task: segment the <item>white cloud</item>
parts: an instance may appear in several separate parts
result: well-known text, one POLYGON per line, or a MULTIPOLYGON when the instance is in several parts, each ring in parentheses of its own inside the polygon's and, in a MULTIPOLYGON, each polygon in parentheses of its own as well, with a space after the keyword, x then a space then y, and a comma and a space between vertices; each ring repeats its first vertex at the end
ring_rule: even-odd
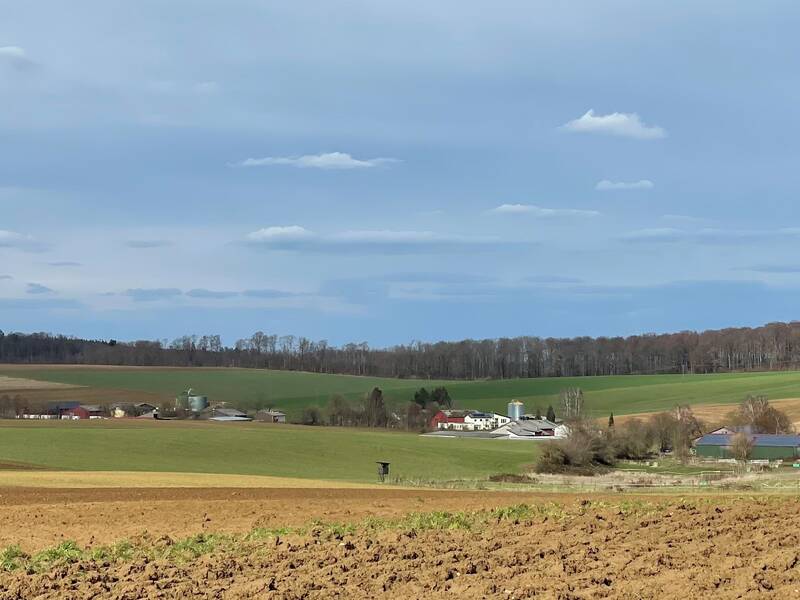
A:
POLYGON ((16 68, 21 69, 32 67, 35 63, 27 56, 27 54, 23 48, 16 46, 2 46, 0 49, 0 62, 4 62, 16 68))
POLYGON ((503 204, 489 211, 493 213, 504 214, 527 214, 539 218, 562 217, 593 217, 601 214, 597 211, 593 210, 571 209, 545 208, 534 205, 518 204, 503 204))
POLYGON ((446 234, 430 231, 396 230, 350 230, 320 235, 299 226, 287 226, 285 227, 269 227, 255 231, 245 236, 245 244, 276 250, 287 250, 348 253, 353 252, 375 252, 388 254, 419 253, 442 251, 461 250, 478 245, 487 246, 494 244, 499 247, 515 242, 504 242, 495 238, 446 234))
POLYGON ((594 110, 590 109, 582 116, 565 124, 561 127, 569 132, 584 133, 597 133, 644 140, 649 139, 658 139, 666 137, 667 133, 662 127, 644 125, 637 113, 614 113, 606 115, 595 115, 594 110))
POLYGON ((48 266, 61 268, 62 267, 78 267, 83 266, 82 263, 75 261, 54 261, 52 262, 47 262, 48 266))
POLYGON ((314 233, 300 226, 293 225, 291 226, 273 226, 261 229, 247 234, 247 240, 251 242, 279 242, 305 240, 315 237, 314 233))
POLYGON ((370 168, 389 163, 398 162, 398 159, 388 158, 357 159, 346 153, 337 152, 314 155, 306 155, 298 157, 279 157, 249 158, 233 165, 241 167, 275 166, 284 165, 293 166, 299 168, 315 168, 327 170, 346 170, 370 168))
POLYGON ((40 252, 45 250, 47 246, 29 235, 19 234, 21 233, 5 230, 0 230, 0 248, 12 248, 27 252, 40 252))
POLYGON ((595 189, 600 191, 619 190, 653 189, 654 187, 653 181, 648 180, 641 180, 633 182, 615 182, 608 180, 602 180, 596 184, 595 189))

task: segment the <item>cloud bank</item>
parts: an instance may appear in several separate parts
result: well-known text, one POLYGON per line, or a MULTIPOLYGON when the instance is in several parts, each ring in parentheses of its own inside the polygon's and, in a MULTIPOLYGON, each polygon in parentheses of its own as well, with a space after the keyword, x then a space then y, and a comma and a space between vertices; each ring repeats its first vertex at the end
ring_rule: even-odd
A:
POLYGON ((18 46, 2 46, 0 49, 0 63, 4 63, 9 65, 16 69, 22 70, 33 67, 35 64, 28 56, 25 50, 18 46))
POLYGON ((600 212, 594 210, 545 208, 534 205, 518 204, 502 204, 489 212, 500 214, 527 214, 539 218, 562 217, 590 217, 599 216, 600 212))
POLYGON ((306 155, 298 157, 277 157, 249 158, 234 164, 234 166, 245 167, 278 166, 292 166, 298 168, 313 168, 327 170, 343 170, 366 169, 400 161, 398 159, 386 158, 356 159, 347 153, 336 152, 313 155, 306 155))
POLYGON ((317 234, 299 225, 267 227, 247 234, 244 241, 246 245, 275 250, 284 250, 317 252, 407 254, 434 252, 455 252, 476 247, 489 247, 493 244, 497 246, 510 244, 495 238, 446 234, 431 231, 385 230, 351 230, 327 234, 317 234))
POLYGON ((575 133, 589 133, 610 135, 642 140, 660 139, 666 137, 666 131, 660 126, 651 126, 644 124, 637 113, 613 113, 606 115, 596 115, 592 108, 582 116, 569 122, 562 126, 564 130, 575 133))
POLYGON ((0 248, 11 248, 26 252, 40 252, 44 251, 48 248, 44 243, 40 242, 31 236, 12 231, 4 230, 0 230, 0 248))
POLYGON ((615 182, 608 180, 602 180, 596 184, 595 189, 600 191, 623 190, 652 189, 654 186, 653 182, 649 180, 641 180, 633 182, 615 182))

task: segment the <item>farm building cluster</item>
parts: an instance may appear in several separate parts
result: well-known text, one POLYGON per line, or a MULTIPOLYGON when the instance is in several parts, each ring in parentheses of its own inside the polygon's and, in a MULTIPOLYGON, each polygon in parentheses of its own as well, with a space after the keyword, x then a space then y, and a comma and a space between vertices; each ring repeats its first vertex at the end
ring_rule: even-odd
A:
POLYGON ((286 423, 286 413, 272 409, 260 410, 251 414, 222 403, 211 406, 206 396, 193 395, 189 390, 176 398, 175 405, 164 411, 154 404, 122 402, 101 405, 97 404, 83 404, 77 401, 64 401, 47 403, 34 407, 27 407, 17 414, 17 418, 33 420, 72 420, 95 419, 120 419, 129 418, 162 420, 181 419, 204 420, 223 422, 240 422, 257 421, 273 423, 286 423))
POLYGON ((561 421, 551 421, 538 415, 525 414, 524 404, 515 400, 507 404, 507 415, 473 410, 440 410, 431 418, 431 428, 435 430, 428 435, 440 437, 471 437, 542 440, 547 439, 563 439, 569 435, 568 427, 561 421))

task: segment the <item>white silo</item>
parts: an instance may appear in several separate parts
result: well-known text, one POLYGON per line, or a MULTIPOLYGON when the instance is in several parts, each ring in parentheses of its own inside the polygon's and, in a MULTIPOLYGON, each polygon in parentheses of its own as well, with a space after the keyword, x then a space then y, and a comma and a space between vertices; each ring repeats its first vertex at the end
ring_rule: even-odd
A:
POLYGON ((521 419, 524 414, 524 404, 517 400, 513 400, 507 404, 507 414, 510 419, 514 421, 521 419))

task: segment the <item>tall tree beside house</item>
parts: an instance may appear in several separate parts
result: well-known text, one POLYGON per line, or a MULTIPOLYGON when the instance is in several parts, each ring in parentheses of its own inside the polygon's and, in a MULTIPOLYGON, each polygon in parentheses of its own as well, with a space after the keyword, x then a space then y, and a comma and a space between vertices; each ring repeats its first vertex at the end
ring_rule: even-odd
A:
POLYGON ((731 440, 731 456, 741 463, 745 463, 750 457, 753 447, 753 442, 751 437, 743 432, 739 432, 734 435, 731 440))
POLYGON ((381 388, 375 387, 365 399, 364 410, 365 424, 370 427, 386 427, 388 423, 388 415, 381 388))
POLYGON ((354 416, 353 411, 346 399, 341 394, 334 394, 329 400, 326 409, 328 424, 334 426, 346 426, 356 424, 353 422, 354 416))
POLYGON ((554 409, 552 405, 549 405, 546 414, 546 419, 549 421, 554 423, 556 420, 556 415, 554 409))
POLYGON ((419 404, 415 402, 411 402, 407 404, 406 413, 406 421, 405 426, 408 431, 422 431, 426 428, 427 422, 427 415, 423 408, 421 408, 419 404))
POLYGON ((794 433, 794 428, 792 422, 786 414, 770 405, 766 396, 757 396, 749 395, 730 417, 731 424, 742 426, 749 426, 752 433, 779 434, 794 433))
POLYGON ((540 419, 542 418, 541 411, 540 407, 536 405, 534 414, 536 419, 540 419))
POLYGON ((442 386, 434 389, 431 394, 431 400, 436 403, 440 406, 444 408, 452 408, 452 400, 446 388, 442 386))
POLYGON ((425 409, 431 401, 431 395, 424 386, 414 393, 414 401, 421 409, 425 409))
POLYGON ((303 408, 301 420, 302 424, 307 425, 322 425, 323 421, 321 412, 318 407, 314 406, 303 408))

